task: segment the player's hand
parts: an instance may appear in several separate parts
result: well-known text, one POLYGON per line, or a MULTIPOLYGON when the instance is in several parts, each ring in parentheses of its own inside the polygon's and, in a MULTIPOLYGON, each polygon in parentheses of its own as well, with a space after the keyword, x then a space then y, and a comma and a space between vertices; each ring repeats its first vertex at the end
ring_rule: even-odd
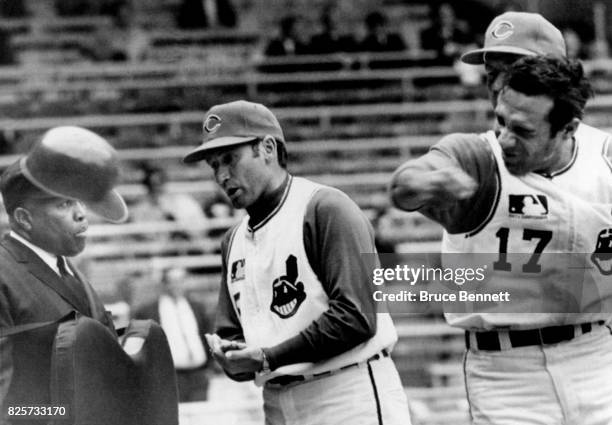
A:
POLYGON ((256 347, 247 347, 237 350, 232 350, 226 353, 225 352, 225 357, 228 371, 233 374, 252 373, 260 371, 263 366, 263 354, 261 349, 256 347))
POLYGON ((442 204, 458 200, 467 199, 474 195, 478 187, 477 182, 463 170, 457 167, 446 167, 430 171, 406 169, 397 174, 394 178, 391 187, 391 194, 396 206, 402 209, 411 210, 416 209, 428 204, 442 204))
POLYGON ((261 369, 263 362, 263 357, 261 349, 249 347, 243 342, 226 340, 221 338, 216 334, 206 334, 205 336, 213 356, 220 365, 224 369, 231 374, 236 375, 236 374, 257 372, 261 369))

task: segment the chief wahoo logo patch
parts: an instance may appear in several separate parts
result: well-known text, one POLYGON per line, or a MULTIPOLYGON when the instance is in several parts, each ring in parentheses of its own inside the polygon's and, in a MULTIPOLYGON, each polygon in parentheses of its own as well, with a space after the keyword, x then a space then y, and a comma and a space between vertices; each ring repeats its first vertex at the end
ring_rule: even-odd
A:
POLYGON ((591 256, 591 260, 598 269, 600 273, 607 276, 612 274, 612 228, 602 230, 599 234, 595 249, 591 256))
POLYGON ((278 315, 281 318, 285 319, 293 316, 298 310, 303 301, 307 298, 304 289, 304 283, 297 281, 298 275, 297 259, 294 255, 289 255, 286 261, 286 274, 277 278, 273 282, 273 295, 272 302, 270 306, 271 311, 278 315))

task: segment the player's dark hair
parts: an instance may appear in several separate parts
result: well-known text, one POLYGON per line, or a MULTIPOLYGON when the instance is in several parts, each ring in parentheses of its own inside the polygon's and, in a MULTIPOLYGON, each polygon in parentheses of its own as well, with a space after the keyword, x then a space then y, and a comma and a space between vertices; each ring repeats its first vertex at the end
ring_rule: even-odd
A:
POLYGON ((504 85, 528 96, 544 95, 552 99, 553 103, 548 119, 551 126, 551 138, 574 118, 582 119, 587 100, 593 95, 593 91, 580 62, 548 56, 527 56, 520 59, 510 66, 505 76, 504 85))
MULTIPOLYGON (((279 164, 281 168, 286 169, 288 160, 288 154, 285 143, 281 141, 275 139, 276 143, 277 151, 277 159, 279 164)), ((256 157, 259 153, 257 147, 263 140, 262 138, 258 138, 252 142, 251 146, 256 157)))
POLYGON ((276 142, 277 150, 277 156, 280 167, 286 170, 287 166, 288 154, 285 143, 277 140, 276 142))

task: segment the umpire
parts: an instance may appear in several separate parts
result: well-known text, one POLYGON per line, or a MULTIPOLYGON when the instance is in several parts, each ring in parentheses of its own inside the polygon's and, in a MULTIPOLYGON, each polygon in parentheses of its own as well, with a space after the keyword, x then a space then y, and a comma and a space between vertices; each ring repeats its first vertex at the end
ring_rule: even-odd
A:
POLYGON ((286 168, 287 158, 286 144, 282 130, 275 116, 263 105, 242 101, 213 106, 204 119, 204 143, 184 158, 187 163, 205 160, 214 172, 214 177, 236 208, 245 208, 247 213, 244 219, 228 232, 222 243, 222 280, 216 322, 216 334, 206 336, 213 355, 229 376, 238 381, 254 380, 263 390, 266 424, 410 424, 406 397, 390 353, 397 337, 390 315, 379 313, 371 295, 371 271, 361 257, 361 253, 375 253, 373 232, 368 220, 354 203, 342 192, 289 174, 286 168))
POLYGON ((53 323, 73 312, 93 318, 106 327, 111 335, 116 335, 111 318, 93 289, 83 275, 66 259, 78 254, 84 249, 88 225, 85 206, 112 222, 123 222, 127 216, 127 209, 121 196, 113 189, 118 177, 118 161, 114 149, 98 135, 79 127, 57 127, 47 132, 28 154, 5 170, 0 181, 0 187, 9 218, 10 232, 0 243, 0 406, 0 424, 18 418, 17 423, 24 425, 31 423, 41 425, 52 419, 25 415, 17 409, 22 407, 50 405, 51 399, 50 391, 52 346, 56 329, 52 326, 43 326, 33 330, 29 327, 53 323))

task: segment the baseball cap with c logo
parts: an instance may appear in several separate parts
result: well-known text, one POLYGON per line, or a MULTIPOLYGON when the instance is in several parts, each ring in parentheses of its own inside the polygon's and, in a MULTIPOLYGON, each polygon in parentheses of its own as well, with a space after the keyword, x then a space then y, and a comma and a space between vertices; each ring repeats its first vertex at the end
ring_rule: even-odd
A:
POLYGON ((213 106, 206 114, 203 123, 204 139, 202 144, 183 158, 183 162, 188 163, 196 162, 204 159, 207 152, 224 147, 246 143, 270 135, 279 143, 286 142, 280 125, 277 119, 271 111, 263 105, 256 103, 240 100, 232 102, 213 106))
POLYGON ((212 114, 209 114, 204 122, 203 128, 205 132, 210 133, 214 133, 218 130, 222 123, 222 122, 221 118, 216 115, 212 114))
POLYGON ((496 17, 490 24, 485 33, 485 40, 483 48, 466 52, 461 58, 463 62, 476 65, 484 63, 484 53, 498 53, 522 56, 549 55, 560 58, 566 57, 566 48, 564 39, 560 31, 540 14, 523 12, 507 12, 496 17))

